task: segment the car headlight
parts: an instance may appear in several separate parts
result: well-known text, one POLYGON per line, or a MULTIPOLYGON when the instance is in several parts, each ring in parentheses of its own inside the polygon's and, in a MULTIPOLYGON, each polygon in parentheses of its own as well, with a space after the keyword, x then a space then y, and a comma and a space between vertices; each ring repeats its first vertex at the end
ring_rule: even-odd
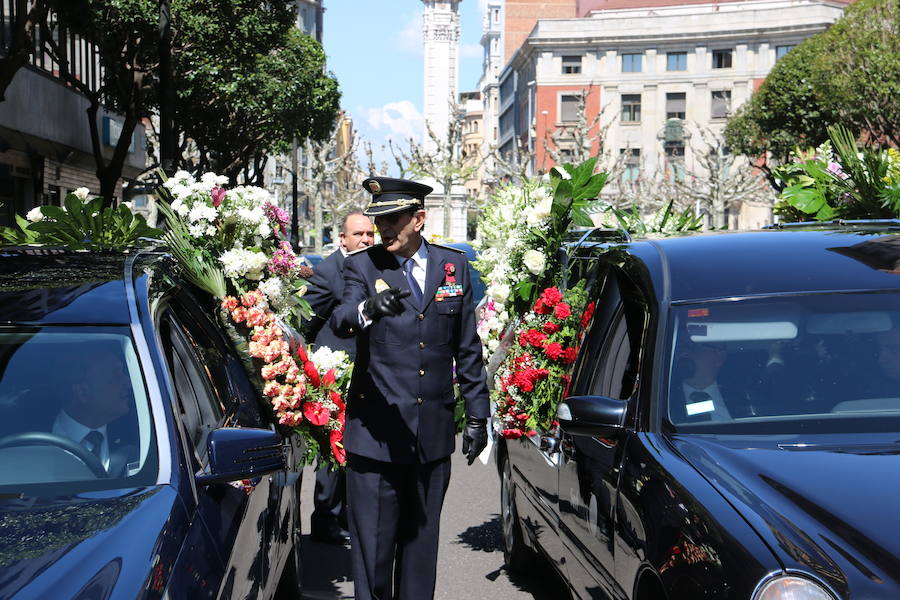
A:
POLYGON ((791 575, 780 575, 761 583, 753 597, 753 600, 835 600, 834 596, 823 586, 807 578, 791 575))

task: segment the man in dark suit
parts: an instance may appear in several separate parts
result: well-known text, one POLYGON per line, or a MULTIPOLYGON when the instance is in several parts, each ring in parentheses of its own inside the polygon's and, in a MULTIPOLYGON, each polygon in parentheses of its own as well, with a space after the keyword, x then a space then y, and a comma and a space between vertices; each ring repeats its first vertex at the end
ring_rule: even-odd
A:
POLYGON ((137 438, 122 418, 128 414, 133 403, 128 372, 121 353, 110 350, 100 350, 93 353, 89 352, 73 353, 68 357, 66 367, 59 374, 68 389, 63 398, 63 404, 53 420, 51 432, 80 444, 97 458, 111 477, 127 476, 127 462, 136 458, 136 446, 137 438))
MULTIPOLYGON (((353 338, 338 337, 327 321, 343 297, 344 287, 343 264, 347 254, 374 244, 374 232, 371 219, 357 210, 345 216, 340 234, 340 247, 320 263, 308 281, 309 287, 305 296, 315 314, 311 319, 306 334, 309 341, 317 347, 326 347, 347 352, 352 362, 356 353, 356 342, 353 338)), ((342 470, 332 471, 326 468, 319 468, 316 473, 316 481, 314 495, 314 508, 311 518, 311 535, 314 540, 327 543, 345 543, 348 539, 346 508, 345 476, 342 470)))
POLYGON ((373 216, 383 243, 354 253, 344 262, 345 293, 330 322, 339 335, 357 335, 357 354, 349 396, 344 442, 348 453, 347 484, 353 578, 357 600, 425 600, 434 596, 440 513, 450 474, 450 459, 455 443, 453 367, 465 401, 467 417, 462 447, 470 465, 486 445, 489 408, 481 345, 477 333, 466 257, 460 251, 425 242, 422 235, 425 219, 424 198, 432 188, 403 179, 369 178, 362 183, 373 197, 364 214, 373 216))

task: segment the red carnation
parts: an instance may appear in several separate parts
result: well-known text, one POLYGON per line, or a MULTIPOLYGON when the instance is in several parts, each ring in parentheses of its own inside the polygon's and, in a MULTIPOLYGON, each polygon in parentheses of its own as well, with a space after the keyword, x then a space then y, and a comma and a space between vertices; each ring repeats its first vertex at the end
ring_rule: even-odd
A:
POLYGON ((304 404, 303 413, 307 420, 314 425, 321 426, 327 424, 330 418, 330 414, 327 408, 318 402, 308 402, 304 404))
POLYGON ((581 318, 581 325, 583 328, 587 326, 591 319, 595 308, 595 302, 590 302, 587 306, 581 318))
POLYGON ((330 396, 331 401, 337 406, 339 410, 343 410, 345 408, 345 404, 342 399, 341 395, 335 391, 331 391, 330 396))
POLYGON ((558 319, 565 319, 571 315, 571 310, 569 305, 563 302, 561 302, 554 307, 554 316, 558 319))
POLYGON ((559 289, 555 287, 551 287, 544 290, 541 296, 541 300, 546 304, 551 307, 553 307, 562 300, 563 296, 559 289))
POLYGON ((300 362, 305 363, 309 360, 306 352, 304 347, 301 343, 297 349, 297 355, 300 360, 300 362))
POLYGON ((544 324, 542 330, 547 334, 553 334, 557 332, 561 329, 559 325, 553 322, 548 322, 544 324))
POLYGON ((533 308, 533 312, 540 315, 549 314, 550 308, 543 301, 540 297, 536 302, 533 308))
POLYGON ((304 371, 310 383, 314 387, 319 387, 320 383, 320 378, 317 370, 315 366, 311 361, 307 361, 304 366, 304 371))
POLYGON ((546 355, 553 360, 559 360, 563 355, 563 348, 561 344, 557 342, 555 342, 547 345, 544 349, 546 355))
POLYGON ((570 364, 574 363, 576 359, 577 355, 577 351, 574 347, 569 347, 564 350, 563 355, 563 362, 570 364))
POLYGON ((329 369, 326 373, 323 379, 323 385, 328 386, 332 386, 336 383, 336 379, 334 369, 329 369))

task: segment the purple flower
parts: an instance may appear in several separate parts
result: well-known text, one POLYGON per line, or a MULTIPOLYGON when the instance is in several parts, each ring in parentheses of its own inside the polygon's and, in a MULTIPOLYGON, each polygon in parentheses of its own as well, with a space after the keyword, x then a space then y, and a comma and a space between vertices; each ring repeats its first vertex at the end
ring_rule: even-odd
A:
POLYGON ((828 172, 842 179, 847 179, 847 174, 843 172, 841 165, 838 162, 830 161, 826 169, 828 172))
POLYGON ((292 275, 293 271, 298 267, 297 258, 293 251, 289 242, 283 241, 268 262, 268 271, 274 274, 287 277, 292 275))
POLYGON ((289 216, 287 212, 279 207, 269 202, 266 202, 263 208, 265 214, 272 224, 274 229, 278 230, 282 234, 286 234, 286 226, 289 221, 289 216))

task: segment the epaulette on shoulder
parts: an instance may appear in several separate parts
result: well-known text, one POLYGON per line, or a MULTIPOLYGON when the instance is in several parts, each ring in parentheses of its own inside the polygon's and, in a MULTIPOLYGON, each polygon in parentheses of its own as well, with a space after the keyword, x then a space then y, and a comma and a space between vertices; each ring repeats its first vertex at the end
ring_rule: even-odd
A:
POLYGON ((429 242, 429 244, 438 247, 448 250, 456 252, 462 254, 466 254, 465 250, 464 250, 446 245, 432 242, 429 242))

